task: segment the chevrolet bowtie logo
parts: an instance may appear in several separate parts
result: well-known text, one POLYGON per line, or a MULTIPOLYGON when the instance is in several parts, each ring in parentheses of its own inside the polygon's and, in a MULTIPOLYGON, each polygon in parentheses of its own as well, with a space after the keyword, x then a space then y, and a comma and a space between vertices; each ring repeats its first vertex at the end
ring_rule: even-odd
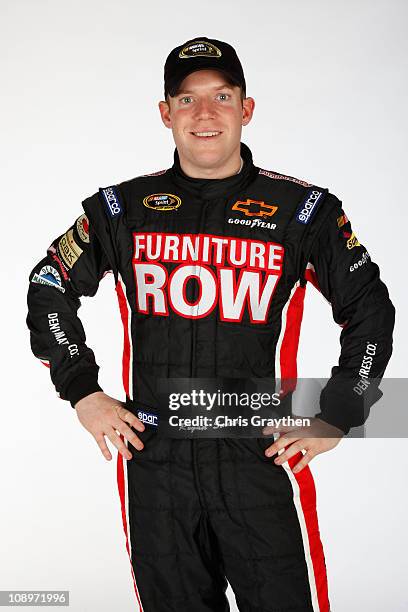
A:
POLYGON ((275 214, 278 208, 277 206, 270 205, 266 204, 262 201, 248 199, 245 201, 238 201, 232 206, 232 210, 237 210, 244 213, 247 216, 252 216, 269 217, 275 214))

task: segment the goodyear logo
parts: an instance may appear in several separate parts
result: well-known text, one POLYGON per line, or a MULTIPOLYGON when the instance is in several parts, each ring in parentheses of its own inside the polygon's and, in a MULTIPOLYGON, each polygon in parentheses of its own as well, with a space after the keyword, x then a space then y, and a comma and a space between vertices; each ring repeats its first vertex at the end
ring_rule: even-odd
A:
POLYGON ((298 208, 296 212, 296 220, 300 223, 304 224, 308 224, 314 215, 318 207, 318 205, 322 197, 323 193, 322 191, 315 189, 310 190, 307 196, 303 201, 298 208))
POLYGON ((136 417, 140 419, 139 420, 145 424, 149 424, 153 426, 158 426, 158 416, 152 413, 142 410, 138 410, 136 417))
POLYGON ((122 211, 119 198, 114 186, 111 186, 100 190, 100 191, 104 200, 106 204, 111 217, 114 217, 120 214, 122 211))
POLYGON ((220 49, 213 44, 206 41, 200 40, 196 40, 183 48, 179 53, 179 58, 188 58, 200 56, 209 57, 221 57, 222 53, 221 53, 220 49))
POLYGON ((275 214, 279 207, 273 205, 265 204, 265 202, 251 199, 247 199, 246 201, 238 201, 232 206, 232 210, 236 210, 242 212, 249 217, 255 216, 264 217, 269 217, 275 214))
POLYGON ((147 207, 154 210, 161 211, 168 211, 177 209, 181 204, 181 199, 177 196, 172 194, 162 193, 153 194, 146 196, 143 200, 143 204, 147 207))

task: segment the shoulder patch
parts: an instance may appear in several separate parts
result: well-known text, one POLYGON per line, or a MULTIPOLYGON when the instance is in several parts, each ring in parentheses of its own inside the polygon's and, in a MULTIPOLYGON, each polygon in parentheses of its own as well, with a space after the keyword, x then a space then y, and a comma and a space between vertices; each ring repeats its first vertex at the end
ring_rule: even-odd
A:
POLYGON ((57 248, 57 253, 69 269, 71 269, 77 261, 83 252, 83 250, 75 241, 73 233, 73 228, 70 228, 61 238, 58 243, 57 248))
POLYGON ((296 183, 306 187, 311 187, 313 184, 302 180, 297 178, 285 175, 275 172, 263 169, 259 169, 259 174, 267 176, 269 178, 279 180, 283 180, 296 183))
POLYGON ((83 243, 88 243, 90 242, 89 233, 89 221, 86 215, 87 214, 82 214, 76 221, 76 228, 78 235, 80 239, 83 243))
POLYGON ((49 265, 45 265, 40 269, 39 273, 34 273, 34 274, 31 280, 32 283, 46 285, 53 287, 62 292, 65 292, 65 289, 62 285, 61 278, 58 272, 54 267, 49 265))
POLYGON ((111 187, 102 188, 98 189, 100 194, 107 207, 109 213, 112 218, 117 216, 122 213, 122 207, 117 187, 115 186, 109 186, 111 187))
POLYGON ((319 205, 323 199, 324 190, 319 189, 314 186, 314 189, 310 189, 307 194, 298 207, 296 211, 296 220, 297 222, 305 225, 309 223, 313 217, 319 205))

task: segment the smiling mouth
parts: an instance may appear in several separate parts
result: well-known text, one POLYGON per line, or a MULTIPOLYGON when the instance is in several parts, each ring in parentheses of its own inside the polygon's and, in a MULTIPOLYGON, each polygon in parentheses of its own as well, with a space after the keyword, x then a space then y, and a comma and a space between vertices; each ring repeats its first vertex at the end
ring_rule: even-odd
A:
POLYGON ((203 131, 201 132, 191 132, 191 134, 198 138, 200 138, 204 140, 207 139, 215 138, 221 134, 223 133, 219 131, 203 131))

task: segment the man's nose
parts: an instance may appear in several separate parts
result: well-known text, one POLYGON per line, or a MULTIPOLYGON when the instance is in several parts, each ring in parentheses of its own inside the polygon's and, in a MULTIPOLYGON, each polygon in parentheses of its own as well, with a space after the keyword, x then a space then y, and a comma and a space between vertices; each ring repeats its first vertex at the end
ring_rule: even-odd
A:
POLYGON ((215 107, 213 101, 206 99, 202 99, 197 102, 196 108, 196 115, 198 118, 207 119, 213 116, 215 112, 215 107))

